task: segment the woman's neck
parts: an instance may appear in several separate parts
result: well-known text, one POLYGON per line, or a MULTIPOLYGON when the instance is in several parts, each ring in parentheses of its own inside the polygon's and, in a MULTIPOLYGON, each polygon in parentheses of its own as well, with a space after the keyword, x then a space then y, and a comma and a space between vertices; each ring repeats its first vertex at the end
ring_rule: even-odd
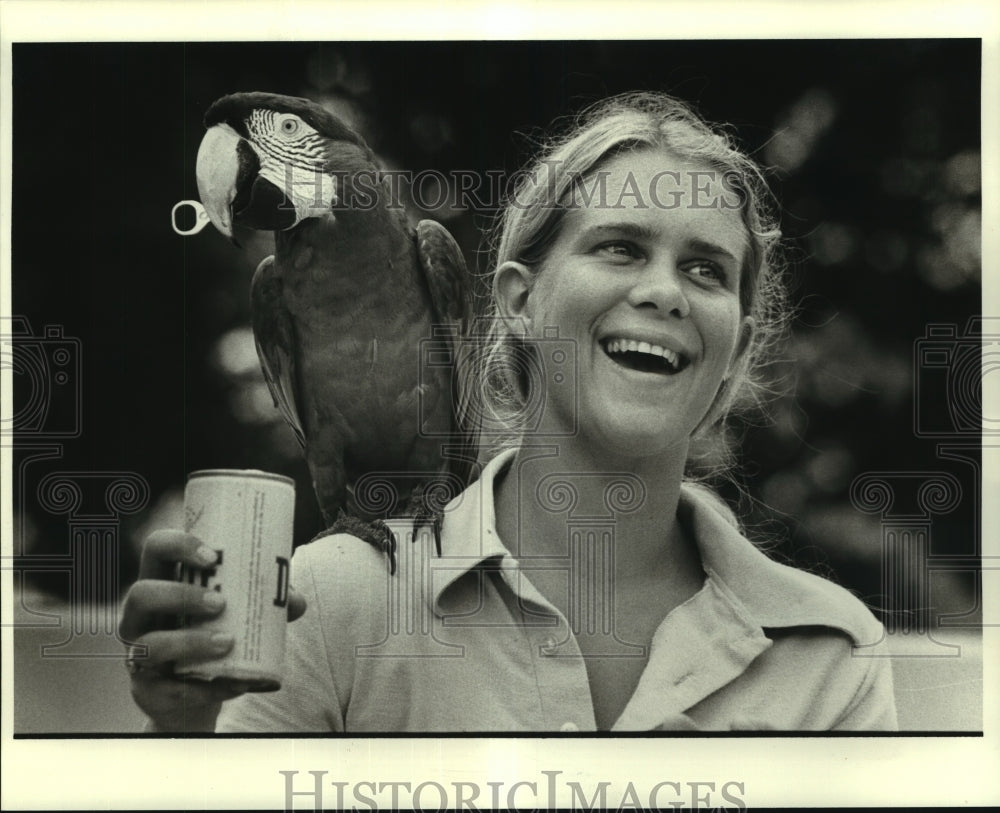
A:
POLYGON ((606 535, 610 528, 614 542, 615 578, 620 579, 680 569, 700 568, 697 553, 676 519, 686 448, 673 455, 628 460, 607 455, 596 456, 592 448, 581 449, 580 445, 563 439, 549 446, 522 446, 505 474, 495 484, 497 530, 506 547, 518 558, 562 558, 570 555, 568 539, 574 530, 593 530, 606 535))

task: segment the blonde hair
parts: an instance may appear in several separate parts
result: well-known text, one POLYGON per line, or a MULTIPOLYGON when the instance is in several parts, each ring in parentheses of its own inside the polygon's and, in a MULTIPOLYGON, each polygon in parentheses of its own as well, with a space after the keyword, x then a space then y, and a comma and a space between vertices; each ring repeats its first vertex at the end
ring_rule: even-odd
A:
MULTIPOLYGON (((725 381, 692 439, 688 465, 690 472, 727 468, 731 461, 723 431, 726 417, 738 406, 761 404, 763 389, 759 374, 768 352, 783 331, 787 316, 778 256, 780 237, 772 195, 758 165, 738 148, 728 132, 708 124, 688 104, 665 94, 642 92, 613 96, 581 112, 567 132, 551 140, 538 159, 522 172, 494 228, 494 269, 511 260, 523 264, 536 276, 559 231, 573 187, 594 174, 612 157, 636 150, 657 149, 720 172, 740 199, 739 210, 750 240, 741 272, 739 296, 742 315, 754 318, 755 332, 738 368, 725 381)), ((529 396, 529 377, 525 375, 526 345, 514 335, 501 317, 494 301, 480 370, 483 410, 488 425, 492 452, 517 444, 524 430, 522 418, 529 396)))

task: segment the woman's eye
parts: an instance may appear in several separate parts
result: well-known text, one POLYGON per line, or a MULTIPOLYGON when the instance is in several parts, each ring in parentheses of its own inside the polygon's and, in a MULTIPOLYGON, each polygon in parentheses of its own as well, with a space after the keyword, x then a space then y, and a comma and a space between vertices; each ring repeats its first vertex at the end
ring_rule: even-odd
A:
POLYGON ((629 243, 616 241, 602 244, 597 249, 603 253, 618 258, 626 259, 638 257, 639 253, 637 249, 629 243))
POLYGON ((721 283, 725 281, 725 275, 721 268, 714 263, 708 262, 698 262, 688 266, 686 270, 691 275, 706 282, 721 283))

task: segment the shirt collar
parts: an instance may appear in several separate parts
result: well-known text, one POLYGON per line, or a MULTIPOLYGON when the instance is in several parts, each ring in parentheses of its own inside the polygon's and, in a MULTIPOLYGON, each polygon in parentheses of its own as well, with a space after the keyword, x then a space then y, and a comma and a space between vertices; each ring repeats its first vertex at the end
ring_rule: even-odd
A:
POLYGON ((694 488, 685 485, 681 491, 678 513, 680 519, 689 528, 698 547, 706 572, 725 585, 761 628, 785 628, 805 626, 822 626, 837 629, 849 635, 856 644, 874 644, 882 637, 882 627, 866 607, 843 588, 824 578, 774 561, 748 541, 713 502, 694 488))
MULTIPOLYGON (((441 530, 441 555, 431 562, 432 578, 430 595, 432 610, 439 616, 446 613, 442 601, 445 593, 465 574, 489 560, 501 562, 513 556, 502 543, 496 530, 494 495, 494 482, 497 476, 513 459, 517 449, 509 449, 500 453, 484 466, 478 479, 448 504, 444 510, 444 520, 441 530)), ((449 604, 446 612, 455 612, 457 608, 449 604)))
MULTIPOLYGON (((693 535, 708 577, 706 587, 726 594, 738 612, 760 628, 785 628, 805 626, 824 626, 844 631, 858 644, 873 644, 882 636, 881 627, 865 606, 840 587, 821 577, 775 562, 746 539, 712 499, 692 487, 683 486, 677 514, 693 535)), ((430 596, 434 613, 443 615, 442 596, 465 574, 489 560, 494 560, 502 567, 505 559, 514 559, 497 534, 495 521, 494 482, 498 474, 511 463, 517 449, 509 449, 495 456, 483 469, 479 478, 446 507, 441 536, 441 557, 431 565, 436 572, 430 596)), ((448 612, 456 610, 449 603, 448 612)))

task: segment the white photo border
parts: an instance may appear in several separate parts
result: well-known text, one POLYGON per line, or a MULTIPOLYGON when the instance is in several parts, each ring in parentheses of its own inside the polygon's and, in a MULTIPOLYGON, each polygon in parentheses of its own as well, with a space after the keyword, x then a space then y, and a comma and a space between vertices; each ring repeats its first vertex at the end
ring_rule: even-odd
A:
MULTIPOLYGON (((918 805, 995 804, 1000 802, 1000 709, 998 705, 1000 629, 984 628, 984 737, 697 739, 620 739, 468 738, 164 740, 108 739, 13 740, 12 628, 3 627, 2 802, 4 809, 139 808, 284 808, 286 780, 279 770, 299 771, 297 790, 305 790, 309 771, 326 771, 325 781, 437 782, 447 787, 456 782, 545 782, 543 771, 557 771, 590 789, 609 781, 608 799, 618 801, 627 782, 647 789, 661 782, 745 782, 743 798, 747 806, 918 805)), ((871 2, 867 3, 715 2, 683 3, 631 2, 628 14, 622 4, 538 2, 408 4, 404 2, 142 2, 0 1, 0 94, 2 174, 0 300, 10 308, 11 44, 18 41, 214 41, 218 40, 567 39, 626 38, 701 39, 975 37, 983 40, 983 197, 984 313, 1000 315, 1000 194, 1000 18, 990 2, 871 2)), ((997 556, 1000 525, 997 500, 984 500, 983 540, 997 556)), ((9 541, 11 496, 10 459, 5 456, 2 488, 4 539, 9 541)), ((12 571, 3 569, 4 623, 9 623, 12 571)), ((983 494, 1000 494, 998 471, 984 471, 983 494)), ((2 402, 11 404, 10 371, 4 370, 2 402)), ((988 616, 995 617, 1000 596, 986 596, 988 616)), ((984 390, 984 403, 1000 403, 997 392, 984 390)), ((294 806, 311 809, 313 800, 304 794, 294 806)), ((490 798, 485 788, 478 804, 490 798)))

